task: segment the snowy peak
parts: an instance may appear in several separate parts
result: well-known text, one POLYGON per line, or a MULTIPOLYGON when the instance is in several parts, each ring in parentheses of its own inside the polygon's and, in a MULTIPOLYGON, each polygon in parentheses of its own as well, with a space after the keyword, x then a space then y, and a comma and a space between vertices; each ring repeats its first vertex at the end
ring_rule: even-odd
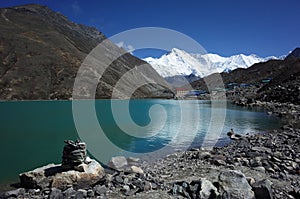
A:
POLYGON ((173 48, 170 52, 164 55, 159 58, 154 58, 150 57, 143 59, 147 62, 152 65, 155 70, 163 77, 181 76, 194 75, 200 77, 206 76, 216 72, 229 72, 237 68, 247 68, 256 63, 263 62, 267 61, 271 59, 278 59, 277 57, 273 57, 262 58, 257 56, 253 54, 249 55, 240 54, 229 57, 223 57, 219 55, 215 54, 192 54, 176 48, 173 48))
POLYGON ((194 74, 197 76, 202 76, 206 74, 208 72, 207 69, 203 68, 203 64, 199 62, 197 58, 190 54, 182 50, 181 50, 174 48, 170 53, 166 54, 159 58, 151 58, 153 57, 145 58, 144 60, 152 65, 154 68, 161 76, 166 77, 174 76, 179 75, 187 75, 194 74))

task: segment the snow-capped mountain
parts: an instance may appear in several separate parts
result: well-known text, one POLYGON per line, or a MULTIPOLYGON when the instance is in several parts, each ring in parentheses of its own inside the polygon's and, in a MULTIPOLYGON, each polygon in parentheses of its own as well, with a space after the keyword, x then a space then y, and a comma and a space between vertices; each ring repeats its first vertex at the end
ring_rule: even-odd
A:
POLYGON ((256 63, 263 62, 267 61, 271 59, 280 59, 274 56, 263 58, 259 57, 255 55, 248 55, 241 54, 228 57, 223 57, 216 54, 191 54, 179 49, 173 48, 169 53, 164 55, 159 58, 155 58, 149 57, 143 60, 147 62, 152 65, 155 70, 163 77, 183 76, 194 75, 200 77, 206 76, 216 72, 229 72, 237 68, 247 68, 256 63))

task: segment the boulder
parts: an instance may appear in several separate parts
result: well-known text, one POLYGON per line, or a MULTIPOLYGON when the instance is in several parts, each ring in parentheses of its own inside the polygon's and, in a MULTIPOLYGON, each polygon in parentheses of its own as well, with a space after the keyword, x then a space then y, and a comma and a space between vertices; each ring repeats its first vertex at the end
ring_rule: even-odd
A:
POLYGON ((112 157, 112 158, 109 163, 108 166, 114 169, 119 170, 123 169, 124 167, 128 165, 127 159, 123 156, 115 156, 117 157, 112 157))
POLYGON ((221 172, 218 178, 219 187, 219 191, 223 199, 229 198, 232 199, 238 199, 242 198, 247 199, 255 199, 254 193, 245 176, 241 171, 233 170, 227 170, 229 171, 225 171, 221 172))
POLYGON ((175 197, 175 195, 179 195, 183 197, 190 198, 190 187, 188 182, 183 181, 181 182, 177 182, 173 184, 172 190, 170 190, 170 193, 174 195, 175 197))
POLYGON ((49 187, 51 182, 52 178, 48 178, 47 176, 55 175, 57 173, 62 172, 62 169, 60 165, 50 164, 47 165, 39 168, 37 168, 28 172, 22 173, 19 175, 20 181, 22 187, 30 189, 35 188, 39 188, 43 189, 49 187))
POLYGON ((256 199, 273 199, 273 195, 271 187, 272 182, 270 180, 266 179, 259 181, 253 184, 253 189, 256 199))
MULTIPOLYGON (((25 193, 25 189, 23 188, 19 188, 19 189, 8 191, 4 193, 4 198, 9 198, 11 197, 16 198, 21 195, 23 195, 25 193)), ((0 197, 1 199, 1 194, 0 197)))
POLYGON ((191 183, 185 182, 187 181, 176 182, 173 184, 173 188, 168 192, 174 195, 181 196, 187 198, 199 198, 204 199, 217 198, 219 194, 217 188, 209 181, 204 178, 200 178, 200 180, 192 181, 191 183))
POLYGON ((140 167, 134 166, 129 167, 131 168, 131 172, 133 173, 144 174, 144 172, 140 167))
POLYGON ((134 157, 131 157, 127 158, 128 165, 129 164, 134 164, 139 162, 141 160, 138 158, 134 157))
POLYGON ((95 160, 91 159, 90 163, 86 164, 87 163, 82 163, 82 171, 72 170, 64 171, 64 169, 59 165, 50 164, 46 166, 24 173, 20 174, 21 185, 26 188, 39 188, 43 189, 47 187, 60 189, 64 190, 72 186, 77 186, 77 188, 85 187, 93 184, 97 182, 104 177, 105 173, 103 167, 95 160))
POLYGON ((204 178, 201 178, 201 189, 199 194, 200 196, 200 198, 205 199, 216 198, 219 194, 217 188, 209 181, 204 178))

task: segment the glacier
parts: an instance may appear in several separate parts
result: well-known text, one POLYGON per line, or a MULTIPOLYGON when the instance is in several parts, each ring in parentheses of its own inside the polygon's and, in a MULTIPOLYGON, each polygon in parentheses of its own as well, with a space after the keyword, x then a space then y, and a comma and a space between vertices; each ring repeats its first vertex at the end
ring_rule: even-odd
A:
POLYGON ((169 53, 165 54, 158 58, 149 57, 142 59, 147 62, 163 77, 183 76, 194 75, 200 78, 207 76, 213 73, 229 72, 235 69, 240 68, 247 68, 251 66, 256 63, 263 62, 273 59, 282 59, 277 57, 273 56, 263 58, 253 54, 249 55, 240 54, 227 57, 223 57, 217 54, 208 53, 206 54, 195 54, 186 52, 186 51, 175 48, 173 48, 169 53))

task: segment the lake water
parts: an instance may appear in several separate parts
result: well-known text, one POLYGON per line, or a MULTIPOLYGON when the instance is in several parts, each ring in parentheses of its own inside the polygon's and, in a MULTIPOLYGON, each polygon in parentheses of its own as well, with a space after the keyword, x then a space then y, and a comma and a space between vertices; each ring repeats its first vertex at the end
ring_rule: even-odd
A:
MULTIPOLYGON (((222 145, 229 142, 226 134, 232 127, 235 132, 242 134, 251 133, 258 133, 266 130, 278 128, 280 124, 279 119, 268 115, 260 110, 239 107, 224 103, 220 106, 212 104, 208 101, 189 100, 185 101, 165 100, 95 100, 95 111, 98 122, 110 143, 103 143, 108 141, 99 137, 99 129, 94 123, 91 113, 82 113, 82 124, 75 124, 72 113, 72 101, 34 101, 12 102, 0 102, 0 112, 1 116, 0 125, 0 148, 1 154, 0 185, 18 181, 18 174, 49 163, 60 163, 64 144, 63 140, 80 138, 87 142, 92 156, 99 160, 98 155, 105 154, 106 159, 116 155, 131 155, 154 159, 158 157, 177 150, 184 150, 190 147, 205 145, 205 146, 222 145), (216 135, 221 138, 215 143, 216 137, 207 132, 216 130, 220 132, 216 135), (110 150, 110 144, 117 146, 117 150, 110 150), (110 110, 113 105, 115 114, 110 110)), ((86 110, 83 105, 82 112, 86 110)), ((87 101, 83 103, 91 103, 87 101)))

